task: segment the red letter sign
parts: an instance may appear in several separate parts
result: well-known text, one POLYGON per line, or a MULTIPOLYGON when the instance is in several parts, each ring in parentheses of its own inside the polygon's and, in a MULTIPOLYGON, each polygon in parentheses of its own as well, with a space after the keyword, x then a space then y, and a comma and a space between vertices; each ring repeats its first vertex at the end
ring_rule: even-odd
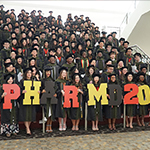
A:
POLYGON ((65 91, 64 100, 64 108, 70 108, 71 106, 70 98, 71 100, 72 98, 72 106, 73 108, 78 107, 79 107, 78 96, 77 98, 78 93, 77 88, 74 86, 64 86, 64 93, 65 91), (72 93, 69 92, 72 91, 72 93))
POLYGON ((12 109, 12 105, 11 100, 16 100, 20 95, 20 87, 16 84, 3 84, 3 88, 4 92, 8 93, 7 94, 4 98, 3 109, 12 109))
POLYGON ((138 86, 135 84, 126 84, 124 87, 124 91, 131 91, 125 95, 124 98, 124 104, 138 104, 138 98, 132 98, 132 97, 137 95, 138 93, 138 86))

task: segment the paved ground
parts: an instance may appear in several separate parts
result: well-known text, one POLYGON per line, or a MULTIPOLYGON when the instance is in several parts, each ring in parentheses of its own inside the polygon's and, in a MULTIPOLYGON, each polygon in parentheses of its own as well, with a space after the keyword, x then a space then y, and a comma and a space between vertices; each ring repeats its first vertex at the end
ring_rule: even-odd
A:
POLYGON ((77 136, 54 137, 43 138, 39 138, 35 139, 36 138, 28 139, 8 140, 4 140, 0 141, 0 149, 3 150, 49 150, 47 149, 54 150, 81 150, 85 149, 96 150, 149 150, 150 148, 150 131, 139 131, 137 132, 133 132, 104 134, 81 135, 77 136))

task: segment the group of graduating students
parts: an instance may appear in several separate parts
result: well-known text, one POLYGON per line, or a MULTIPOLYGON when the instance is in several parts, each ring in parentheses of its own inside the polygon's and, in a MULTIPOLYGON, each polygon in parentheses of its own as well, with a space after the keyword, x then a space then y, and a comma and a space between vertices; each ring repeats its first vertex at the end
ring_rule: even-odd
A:
MULTIPOLYGON (((51 98, 47 98, 47 104, 44 105, 45 115, 47 119, 46 128, 46 132, 52 132, 52 122, 58 119, 60 131, 65 131, 67 127, 66 124, 68 117, 72 122, 72 130, 79 130, 79 124, 81 119, 85 117, 85 103, 89 101, 87 84, 93 84, 98 92, 101 83, 114 84, 119 84, 123 90, 125 84, 134 83, 140 86, 145 84, 149 86, 149 76, 147 73, 147 65, 142 62, 142 57, 140 53, 132 54, 132 49, 124 38, 116 39, 116 32, 113 32, 107 35, 107 33, 103 31, 101 37, 99 29, 87 16, 84 21, 84 15, 76 16, 72 20, 72 15, 68 14, 66 21, 63 26, 60 14, 56 20, 52 15, 52 10, 49 17, 43 17, 41 14, 41 10, 38 11, 39 15, 35 16, 35 10, 32 11, 30 16, 23 9, 18 16, 18 20, 14 19, 14 11, 3 11, 4 6, 1 5, 0 35, 2 36, 2 47, 0 53, 0 60, 1 68, 0 77, 1 87, 0 91, 1 113, 1 133, 9 137, 13 134, 17 135, 19 132, 19 122, 24 122, 27 135, 31 135, 30 126, 31 122, 36 122, 36 114, 40 109, 40 105, 23 105, 23 99, 26 92, 24 85, 24 81, 37 81, 41 81, 41 86, 38 92, 41 98, 43 93, 46 93, 45 85, 46 81, 50 81, 54 82, 54 88, 55 92, 54 96, 58 99, 58 104, 51 104, 51 98), (12 109, 3 109, 4 97, 8 94, 3 91, 3 84, 12 84, 15 83, 19 85, 21 90, 20 98, 12 101, 12 109), (73 85, 77 87, 78 91, 78 96, 79 108, 63 108, 65 92, 63 88, 66 85, 73 85)), ((99 130, 98 123, 108 118, 108 126, 110 130, 116 130, 115 124, 116 119, 120 119, 123 112, 123 104, 117 106, 101 105, 101 101, 96 101, 96 105, 92 106, 88 106, 87 113, 87 120, 92 122, 92 130, 99 130)), ((137 118, 137 122, 139 126, 145 126, 144 120, 144 116, 148 114, 148 106, 134 105, 127 105, 126 114, 126 127, 133 128, 132 122, 135 115, 137 118), (140 121, 140 117, 142 117, 141 123, 140 121)), ((110 100, 109 90, 107 90, 107 98, 110 100)), ((117 91, 114 91, 115 99, 117 101, 117 91)), ((124 92, 122 92, 122 103, 123 101, 124 92)))

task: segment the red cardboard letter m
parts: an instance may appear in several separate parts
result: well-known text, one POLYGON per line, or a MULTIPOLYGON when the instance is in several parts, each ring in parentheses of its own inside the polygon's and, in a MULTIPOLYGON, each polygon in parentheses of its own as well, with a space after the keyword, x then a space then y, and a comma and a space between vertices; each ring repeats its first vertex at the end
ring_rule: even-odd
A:
POLYGON ((66 108, 70 108, 71 106, 70 98, 71 100, 72 98, 72 106, 73 108, 78 107, 79 107, 78 96, 77 98, 78 93, 77 88, 74 86, 64 86, 64 93, 65 91, 64 100, 64 106, 62 107, 66 108), (72 93, 69 92, 72 91, 72 93))
POLYGON ((3 88, 4 92, 8 93, 7 94, 4 98, 3 109, 12 109, 12 105, 11 100, 16 100, 20 95, 20 87, 16 84, 3 84, 3 88))

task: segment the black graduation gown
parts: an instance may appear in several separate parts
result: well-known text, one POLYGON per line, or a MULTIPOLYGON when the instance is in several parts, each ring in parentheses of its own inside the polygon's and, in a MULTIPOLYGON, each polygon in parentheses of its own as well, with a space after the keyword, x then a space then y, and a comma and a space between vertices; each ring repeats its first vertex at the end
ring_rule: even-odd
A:
MULTIPOLYGON (((136 115, 141 115, 139 116, 144 115, 148 115, 148 105, 142 105, 138 104, 137 106, 136 104, 136 115)), ((138 82, 135 84, 141 85, 141 86, 146 84, 143 82, 138 82)))
POLYGON ((61 79, 57 79, 55 82, 55 93, 57 94, 58 102, 56 106, 56 117, 59 118, 65 118, 65 113, 67 110, 68 116, 70 116, 69 111, 70 108, 63 108, 64 98, 61 92, 62 89, 63 91, 63 86, 69 83, 68 82, 68 81, 61 79))
POLYGON ((36 105, 31 105, 33 104, 29 105, 23 105, 24 94, 22 94, 22 91, 25 89, 23 85, 24 84, 24 80, 21 80, 20 83, 21 94, 19 98, 18 99, 20 105, 19 114, 19 121, 24 121, 22 122, 28 121, 35 122, 36 120, 36 105))
MULTIPOLYGON (((106 105, 104 111, 105 118, 110 119, 114 119, 112 118, 119 119, 121 118, 121 105, 113 106, 106 105)), ((114 90, 114 97, 116 101, 117 99, 117 94, 114 90)), ((116 84, 114 83, 109 83, 108 86, 112 84, 116 84)), ((108 89, 108 93, 109 95, 109 91, 108 89)), ((108 101, 110 100, 109 98, 108 101)))
MULTIPOLYGON (((126 116, 130 116, 131 117, 136 115, 136 105, 134 104, 127 104, 126 107, 126 116)), ((136 84, 133 82, 128 82, 123 85, 128 84, 136 84)), ((124 95, 128 93, 129 92, 124 92, 124 95)), ((124 90, 123 89, 123 91, 124 91, 124 90)))
MULTIPOLYGON (((103 121, 103 114, 102 109, 101 100, 100 98, 99 103, 96 99, 96 105, 92 106, 88 106, 88 109, 87 120, 92 121, 96 121, 96 120, 98 116, 98 121, 103 121)), ((98 85, 94 85, 96 89, 99 89, 99 85, 97 84, 98 85)))
MULTIPOLYGON (((44 106, 44 109, 46 113, 46 118, 50 117, 49 114, 50 112, 51 116, 51 120, 55 120, 56 112, 56 104, 51 104, 51 98, 47 98, 47 102, 44 106), (51 112, 48 111, 52 110, 51 111, 51 112)), ((45 90, 45 82, 48 81, 53 81, 51 77, 47 78, 44 78, 42 81, 42 89, 41 92, 44 88, 45 90)))
MULTIPOLYGON (((83 95, 82 94, 78 92, 77 98, 78 96, 79 107, 77 108, 73 108, 71 104, 70 113, 70 118, 74 120, 77 120, 82 118, 83 117, 82 106, 82 100, 83 96, 82 98, 83 95)), ((76 86, 78 89, 78 85, 73 85, 76 86)), ((81 88, 81 90, 82 90, 82 89, 81 88)))

